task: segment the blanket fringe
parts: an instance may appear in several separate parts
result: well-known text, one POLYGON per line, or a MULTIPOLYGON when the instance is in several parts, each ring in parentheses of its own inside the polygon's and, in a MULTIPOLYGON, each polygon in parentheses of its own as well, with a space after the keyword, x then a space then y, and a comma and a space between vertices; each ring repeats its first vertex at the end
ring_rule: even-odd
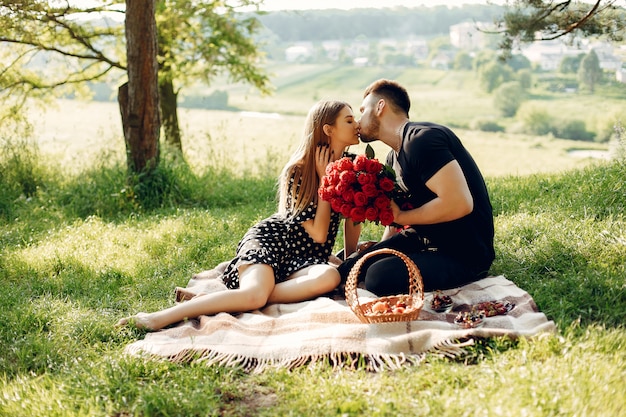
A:
POLYGON ((334 369, 364 369, 371 372, 393 371, 398 370, 405 366, 414 366, 422 363, 427 354, 441 355, 450 358, 458 357, 466 352, 464 347, 474 344, 473 338, 463 342, 448 340, 443 341, 426 353, 414 354, 369 354, 357 352, 335 352, 318 355, 305 355, 292 358, 256 358, 234 353, 219 352, 212 349, 187 349, 169 357, 147 352, 139 347, 127 346, 126 353, 132 355, 149 359, 162 359, 180 363, 196 361, 204 362, 208 366, 217 366, 239 368, 251 373, 261 373, 269 369, 281 368, 286 369, 293 369, 305 366, 314 366, 318 364, 328 364, 334 369))
POLYGON ((465 347, 474 345, 474 338, 470 338, 463 342, 456 340, 452 340, 446 339, 437 344, 434 348, 434 352, 446 357, 454 359, 466 353, 465 347))

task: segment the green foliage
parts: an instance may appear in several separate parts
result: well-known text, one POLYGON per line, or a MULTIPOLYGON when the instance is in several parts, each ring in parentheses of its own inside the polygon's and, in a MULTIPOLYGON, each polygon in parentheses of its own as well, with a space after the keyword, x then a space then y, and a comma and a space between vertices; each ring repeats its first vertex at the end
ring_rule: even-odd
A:
POLYGON ((181 107, 191 108, 206 109, 218 109, 225 110, 229 109, 228 100, 229 95, 227 91, 219 90, 215 90, 207 96, 194 96, 186 97, 180 102, 181 107))
POLYGON ((521 87, 524 91, 529 91, 533 84, 533 77, 532 70, 528 69, 522 69, 517 72, 516 77, 521 87))
POLYGON ((573 119, 567 118, 567 115, 560 115, 556 116, 542 108, 529 106, 522 109, 518 115, 523 124, 523 129, 526 133, 540 135, 550 134, 555 137, 572 140, 589 141, 593 141, 595 137, 594 133, 587 130, 585 121, 577 119, 573 119))
POLYGON ((566 2, 555 5, 553 1, 541 0, 516 0, 507 5, 504 13, 497 21, 500 26, 504 28, 504 35, 500 45, 504 57, 509 57, 514 48, 521 42, 526 43, 559 38, 568 36, 588 38, 594 36, 604 36, 610 40, 619 41, 624 40, 624 30, 626 26, 625 12, 623 8, 615 5, 613 0, 600 0, 589 2, 566 2))
POLYGON ((504 132, 505 128, 496 121, 491 119, 477 119, 472 122, 471 127, 472 129, 487 132, 504 132))
POLYGON ((532 65, 529 59, 525 56, 521 54, 515 54, 505 60, 506 65, 508 66, 515 72, 526 69, 531 69, 532 65))
POLYGON ((525 98, 524 95, 524 91, 519 82, 515 81, 502 83, 494 92, 494 107, 500 111, 503 116, 508 117, 514 117, 525 98))
POLYGON ((158 58, 160 63, 159 76, 160 80, 175 80, 177 91, 201 80, 209 86, 217 75, 227 73, 233 82, 244 81, 265 93, 269 92, 269 79, 261 65, 263 56, 254 38, 261 28, 260 20, 252 13, 242 17, 238 11, 241 7, 258 7, 259 0, 243 0, 234 5, 227 2, 218 2, 210 3, 187 0, 159 0, 157 4, 156 21, 158 32, 158 58))
POLYGON ((521 110, 518 117, 523 123, 525 132, 537 135, 545 135, 551 132, 551 123, 552 119, 549 113, 542 109, 535 107, 526 107, 521 110))
POLYGON ((566 74, 572 73, 575 74, 578 72, 581 62, 585 54, 580 54, 576 56, 565 56, 561 61, 559 65, 559 72, 566 74))
POLYGON ((471 70, 473 67, 473 60, 469 53, 463 51, 459 51, 456 55, 454 61, 453 68, 459 70, 471 70))
POLYGON ((625 267, 623 246, 626 241, 622 227, 626 208, 626 187, 621 179, 626 171, 626 165, 619 163, 602 165, 556 175, 493 179, 490 183, 495 212, 498 219, 499 256, 494 268, 510 277, 522 277, 522 286, 528 289, 542 309, 562 323, 570 323, 576 318, 584 326, 594 323, 618 328, 623 323, 613 313, 625 314, 626 304, 619 277, 625 267))
MULTIPOLYGON (((123 25, 113 23, 108 17, 94 20, 84 20, 84 9, 75 5, 55 4, 40 0, 29 0, 17 2, 8 1, 0 2, 0 20, 2 52, 3 75, 0 79, 0 98, 7 107, 21 107, 26 98, 44 98, 54 94, 87 94, 86 83, 92 80, 119 77, 125 66, 124 43, 117 41, 123 37, 123 25)), ((107 11, 115 14, 115 1, 105 4, 94 6, 90 9, 93 13, 107 11)))
POLYGON ((579 120, 560 120, 556 120, 554 124, 554 134, 556 137, 569 139, 574 140, 589 141, 593 141, 595 134, 587 130, 585 121, 579 120))
POLYGON ((600 67, 599 58, 593 49, 582 59, 578 72, 578 78, 582 86, 586 87, 592 94, 595 90, 596 86, 602 79, 602 70, 600 67))
POLYGON ((481 86, 487 93, 491 93, 497 88, 504 83, 513 80, 513 72, 509 67, 498 62, 494 62, 492 61, 480 67, 479 72, 479 77, 481 86))

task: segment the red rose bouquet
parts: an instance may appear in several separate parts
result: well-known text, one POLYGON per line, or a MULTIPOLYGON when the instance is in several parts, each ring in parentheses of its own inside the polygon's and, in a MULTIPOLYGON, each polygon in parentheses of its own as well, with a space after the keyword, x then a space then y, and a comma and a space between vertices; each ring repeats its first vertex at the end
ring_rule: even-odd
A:
POLYGON ((353 158, 345 156, 328 165, 325 175, 322 179, 318 193, 320 198, 330 203, 333 210, 340 213, 346 218, 351 218, 356 224, 367 220, 387 226, 393 223, 394 217, 390 207, 390 202, 396 187, 395 180, 395 173, 392 168, 384 165, 374 158, 363 155, 358 155, 353 158))

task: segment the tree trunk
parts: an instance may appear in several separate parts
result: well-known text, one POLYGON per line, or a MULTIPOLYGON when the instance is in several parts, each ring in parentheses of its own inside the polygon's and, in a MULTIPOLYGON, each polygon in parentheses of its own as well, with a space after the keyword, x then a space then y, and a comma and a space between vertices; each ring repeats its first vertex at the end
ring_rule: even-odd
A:
POLYGON ((161 114, 163 119, 163 128, 166 142, 182 154, 181 134, 177 112, 177 94, 174 90, 173 81, 170 79, 159 81, 159 87, 161 114))
POLYGON ((158 166, 159 160, 159 135, 160 129, 157 52, 157 38, 155 16, 155 0, 126 0, 125 32, 126 36, 128 82, 120 87, 118 99, 121 114, 127 153, 127 162, 130 172, 137 173, 154 170, 158 166))

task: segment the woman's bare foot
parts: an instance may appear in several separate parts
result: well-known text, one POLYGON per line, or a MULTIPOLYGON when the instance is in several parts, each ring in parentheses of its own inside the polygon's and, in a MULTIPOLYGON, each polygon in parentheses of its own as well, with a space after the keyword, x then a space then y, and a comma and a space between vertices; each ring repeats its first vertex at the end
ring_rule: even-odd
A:
POLYGON ((133 316, 128 317, 120 319, 116 324, 115 327, 121 327, 130 324, 134 325, 137 329, 151 330, 151 331, 160 329, 155 325, 152 314, 140 312, 133 316))

